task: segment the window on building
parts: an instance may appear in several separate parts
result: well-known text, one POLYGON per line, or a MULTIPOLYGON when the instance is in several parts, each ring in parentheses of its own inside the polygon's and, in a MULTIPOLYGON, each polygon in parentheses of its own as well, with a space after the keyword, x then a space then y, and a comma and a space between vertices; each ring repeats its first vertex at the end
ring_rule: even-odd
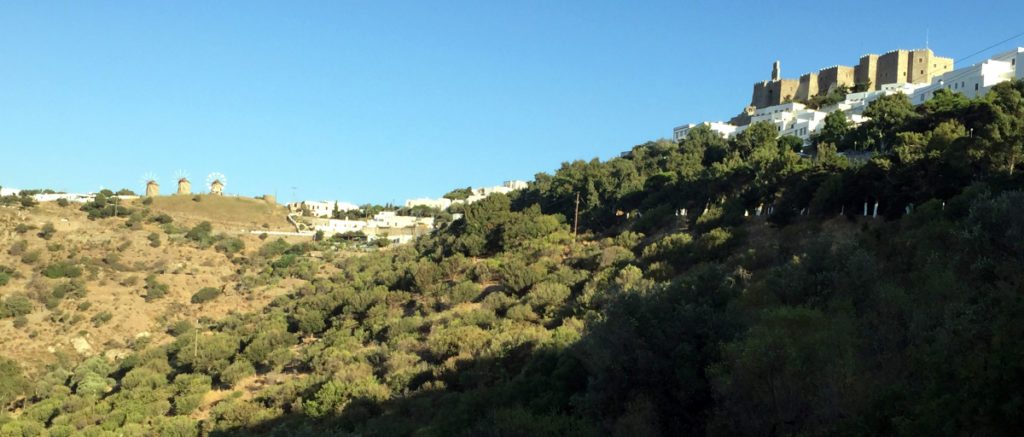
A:
POLYGON ((975 83, 975 91, 978 91, 979 89, 979 84, 977 83, 975 83))

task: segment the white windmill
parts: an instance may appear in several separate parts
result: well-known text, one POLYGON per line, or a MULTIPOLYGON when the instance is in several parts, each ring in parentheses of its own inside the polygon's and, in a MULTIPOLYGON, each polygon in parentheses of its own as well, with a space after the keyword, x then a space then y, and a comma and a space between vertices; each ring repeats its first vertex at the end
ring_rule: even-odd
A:
POLYGON ((211 195, 222 195, 227 182, 227 177, 223 174, 219 172, 213 172, 208 175, 206 181, 211 195))
POLYGON ((153 172, 148 172, 143 176, 142 180, 145 186, 145 197, 155 197, 159 195, 159 185, 157 181, 157 177, 153 172))
POLYGON ((177 180, 177 190, 176 194, 181 195, 189 195, 191 192, 191 184, 188 178, 188 173, 182 170, 178 170, 174 173, 177 180))

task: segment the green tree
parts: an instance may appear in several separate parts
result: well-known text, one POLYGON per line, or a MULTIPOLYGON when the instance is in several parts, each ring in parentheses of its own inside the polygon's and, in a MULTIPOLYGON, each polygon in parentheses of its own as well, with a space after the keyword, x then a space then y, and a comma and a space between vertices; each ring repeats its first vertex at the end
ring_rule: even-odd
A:
POLYGON ((830 113, 825 117, 822 128, 814 138, 814 143, 823 143, 825 142, 837 145, 840 150, 846 150, 845 146, 847 137, 852 129, 852 124, 848 119, 845 113, 839 109, 830 113))
POLYGON ((863 113, 864 116, 871 118, 861 126, 865 132, 866 142, 862 148, 886 151, 892 146, 897 133, 905 130, 905 126, 911 121, 917 118, 914 108, 908 97, 903 92, 880 97, 870 103, 863 113))

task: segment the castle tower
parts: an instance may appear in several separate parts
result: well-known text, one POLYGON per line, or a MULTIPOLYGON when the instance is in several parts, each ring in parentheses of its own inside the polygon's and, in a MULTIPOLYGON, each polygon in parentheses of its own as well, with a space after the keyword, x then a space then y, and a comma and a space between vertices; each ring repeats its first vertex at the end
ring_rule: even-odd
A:
POLYGON ((145 197, 154 197, 159 195, 159 184, 154 180, 149 180, 146 185, 145 190, 145 197))
POLYGON ((773 64, 771 79, 772 81, 776 81, 781 79, 781 70, 780 61, 776 60, 773 64))
POLYGON ((190 182, 188 179, 183 177, 178 180, 177 193, 179 195, 188 195, 191 193, 190 182))

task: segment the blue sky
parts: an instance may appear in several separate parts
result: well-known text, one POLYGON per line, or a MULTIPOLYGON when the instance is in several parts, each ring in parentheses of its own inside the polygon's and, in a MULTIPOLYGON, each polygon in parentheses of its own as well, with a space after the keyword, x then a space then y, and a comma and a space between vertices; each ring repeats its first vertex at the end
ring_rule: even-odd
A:
MULTIPOLYGON (((442 194, 454 187, 495 185, 506 179, 528 179, 572 159, 610 158, 640 142, 670 136, 672 127, 686 122, 727 119, 749 102, 751 83, 769 77, 772 61, 780 59, 785 77, 835 64, 851 65, 864 53, 925 46, 925 34, 938 55, 960 58, 1023 31, 1024 2, 859 2, 842 9, 823 2, 761 3, 686 1, 469 1, 463 2, 321 1, 69 2, 4 1, 0 11, 0 185, 21 188, 49 187, 69 191, 92 191, 101 186, 142 189, 142 175, 156 172, 165 192, 171 191, 176 170, 185 170, 196 183, 215 170, 228 175, 228 192, 245 195, 276 193, 280 199, 328 199, 381 203, 442 194)), ((985 52, 991 54, 1024 43, 1019 39, 985 52)), ((984 59, 984 53, 957 64, 963 66, 984 59)))

